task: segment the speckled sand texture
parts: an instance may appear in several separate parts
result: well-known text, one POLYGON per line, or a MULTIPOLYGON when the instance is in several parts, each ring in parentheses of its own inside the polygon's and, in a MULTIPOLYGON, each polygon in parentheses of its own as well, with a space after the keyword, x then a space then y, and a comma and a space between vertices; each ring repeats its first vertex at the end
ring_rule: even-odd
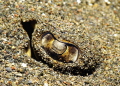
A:
MULTIPOLYGON (((120 0, 15 0, 17 1, 11 0, 0 0, 0 86, 118 86, 120 82, 120 0), (87 63, 86 69, 89 66, 96 69, 93 72, 91 69, 87 70, 87 73, 75 74, 67 71, 67 73, 57 70, 49 64, 45 64, 45 62, 36 60, 36 57, 30 55, 30 43, 32 36, 32 33, 33 29, 37 31, 41 31, 40 29, 42 24, 49 24, 55 27, 57 29, 50 29, 46 28, 45 31, 49 31, 53 33, 59 40, 66 40, 71 42, 80 48, 84 55, 85 55, 89 58, 84 58, 84 61, 82 61, 87 63), (86 62, 87 59, 91 59, 90 62, 86 62), (27 27, 28 32, 25 31, 27 27)), ((34 32, 33 37, 34 37, 39 33, 34 32)), ((67 63, 62 65, 64 67, 66 67, 67 63)), ((38 45, 34 45, 38 48, 41 47, 38 45)), ((31 50, 32 54, 34 52, 31 50)), ((41 58, 44 58, 47 54, 46 55, 41 58)), ((43 53, 44 52, 38 52, 43 53)))

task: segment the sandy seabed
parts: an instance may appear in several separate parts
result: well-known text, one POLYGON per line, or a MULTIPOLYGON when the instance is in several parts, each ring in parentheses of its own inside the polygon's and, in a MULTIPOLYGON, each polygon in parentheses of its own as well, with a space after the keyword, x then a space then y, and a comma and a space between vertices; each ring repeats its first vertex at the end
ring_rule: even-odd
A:
MULTIPOLYGON (((120 1, 118 0, 106 2, 103 0, 99 1, 89 2, 89 0, 85 0, 79 3, 73 0, 53 0, 55 1, 47 0, 39 0, 15 0, 17 1, 11 0, 0 0, 0 86, 118 86, 120 82, 120 1), (30 56, 29 47, 32 30, 34 21, 37 21, 38 25, 35 26, 40 27, 39 24, 46 24, 48 23, 57 28, 52 31, 60 39, 65 39, 79 46, 80 48, 88 57, 95 56, 94 58, 99 65, 94 71, 89 74, 90 69, 85 75, 79 74, 75 75, 70 73, 65 74, 57 70, 57 71, 48 65, 41 61, 36 60, 34 56, 30 56), (25 28, 29 28, 27 33, 25 28)), ((92 58, 91 63, 92 65, 93 60, 92 58)))

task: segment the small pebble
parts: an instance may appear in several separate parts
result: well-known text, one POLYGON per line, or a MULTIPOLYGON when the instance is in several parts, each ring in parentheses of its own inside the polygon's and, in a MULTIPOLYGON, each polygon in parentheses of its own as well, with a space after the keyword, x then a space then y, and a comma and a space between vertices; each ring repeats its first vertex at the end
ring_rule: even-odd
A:
POLYGON ((5 68, 7 72, 11 72, 13 70, 9 67, 7 67, 5 68))
POLYGON ((14 74, 19 77, 22 77, 22 74, 17 72, 14 73, 14 74))
POLYGON ((48 86, 48 85, 47 81, 44 81, 44 86, 48 86))
POLYGON ((28 84, 31 84, 34 83, 30 80, 28 80, 28 84))
POLYGON ((24 73, 25 72, 25 68, 18 68, 17 71, 21 73, 24 73))
POLYGON ((27 67, 27 63, 21 63, 22 68, 23 67, 27 67))

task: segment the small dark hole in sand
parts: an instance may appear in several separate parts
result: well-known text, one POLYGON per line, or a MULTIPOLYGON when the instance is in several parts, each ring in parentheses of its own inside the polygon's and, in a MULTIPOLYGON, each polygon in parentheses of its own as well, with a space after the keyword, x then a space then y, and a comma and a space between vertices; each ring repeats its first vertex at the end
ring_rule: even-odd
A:
POLYGON ((37 21, 35 20, 31 20, 26 22, 21 21, 21 23, 24 29, 28 34, 31 40, 32 37, 32 34, 34 30, 35 26, 36 23, 37 25, 37 21))
MULTIPOLYGON (((25 22, 21 21, 21 23, 23 27, 23 29, 27 32, 30 39, 30 48, 31 46, 32 48, 31 42, 32 38, 32 34, 34 30, 35 26, 36 23, 37 25, 37 21, 35 20, 29 20, 31 21, 27 21, 25 22)), ((31 48, 31 57, 34 58, 35 58, 35 56, 33 52, 33 49, 31 48)), ((27 51, 28 51, 29 47, 28 47, 24 49, 26 50, 27 51)))

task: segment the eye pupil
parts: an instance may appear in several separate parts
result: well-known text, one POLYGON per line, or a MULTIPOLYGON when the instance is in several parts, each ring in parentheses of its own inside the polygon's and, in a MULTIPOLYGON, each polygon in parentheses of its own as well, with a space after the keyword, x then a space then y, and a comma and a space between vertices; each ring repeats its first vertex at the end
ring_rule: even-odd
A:
POLYGON ((64 53, 66 49, 66 47, 65 43, 63 43, 57 40, 54 40, 52 49, 53 49, 55 53, 60 54, 64 53))
MULTIPOLYGON (((52 35, 50 34, 46 34, 42 36, 42 41, 44 42, 48 42, 52 40, 53 39, 54 39, 52 35)), ((43 44, 44 44, 44 43, 43 42, 43 44)))
POLYGON ((47 34, 46 36, 46 40, 50 41, 50 40, 54 39, 53 38, 51 34, 47 34))
POLYGON ((60 42, 56 40, 55 40, 53 44, 57 49, 62 50, 65 48, 65 43, 60 42))

